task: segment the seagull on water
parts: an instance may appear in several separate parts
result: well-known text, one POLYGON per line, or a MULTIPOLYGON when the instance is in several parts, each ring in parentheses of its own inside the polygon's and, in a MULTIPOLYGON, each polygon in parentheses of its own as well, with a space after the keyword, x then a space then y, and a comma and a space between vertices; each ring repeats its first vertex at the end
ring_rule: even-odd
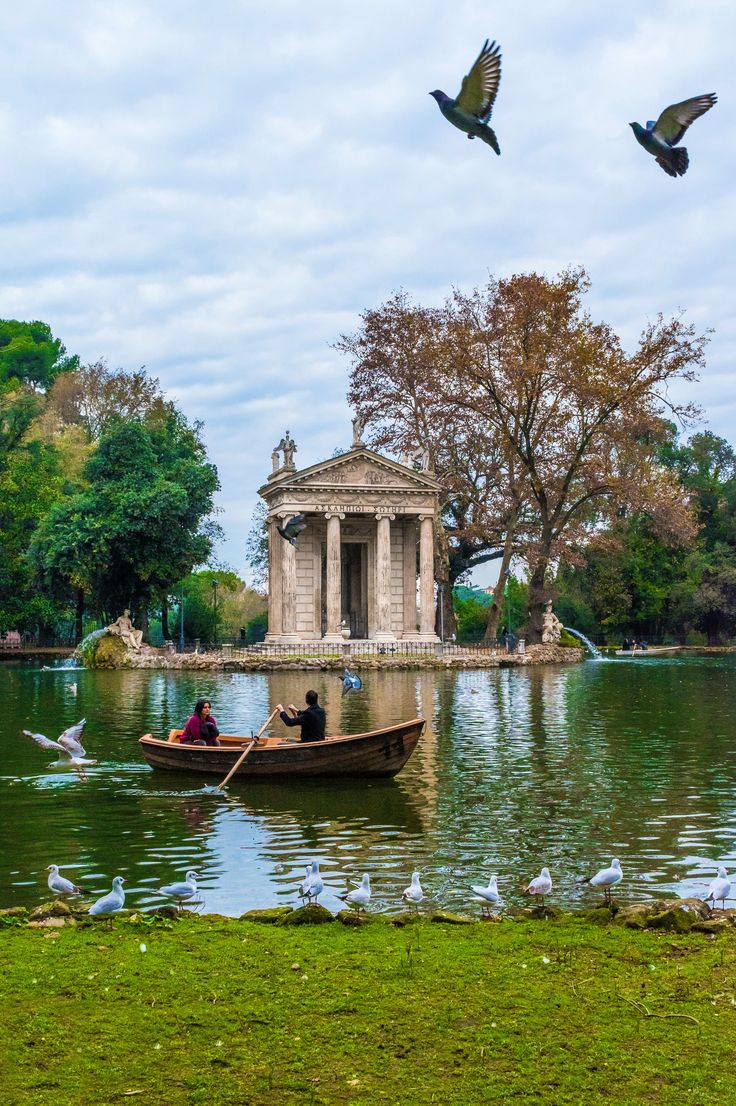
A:
POLYGON ((705 902, 710 904, 713 911, 716 901, 721 901, 722 905, 722 909, 725 909, 725 902, 730 896, 732 885, 725 866, 719 866, 717 878, 713 879, 709 886, 705 902))
POLYGON ((592 876, 584 879, 578 882, 587 883, 591 886, 603 888, 606 903, 610 904, 611 900, 611 888, 620 882, 623 875, 619 858, 612 858, 610 867, 606 868, 600 870, 592 876))
POLYGON ((42 748, 55 750, 58 754, 58 760, 50 766, 54 767, 72 767, 77 770, 89 765, 94 765, 98 761, 91 759, 86 759, 86 752, 81 743, 81 738, 86 725, 86 718, 65 730, 56 741, 51 740, 39 733, 23 730, 22 733, 36 742, 42 748))
POLYGON ((80 895, 84 893, 81 888, 59 874, 59 867, 53 863, 46 869, 51 873, 48 877, 48 888, 58 894, 80 895))
POLYGON ((412 903, 418 911, 418 904, 424 899, 424 893, 421 886, 419 872, 413 872, 410 886, 405 889, 402 894, 402 899, 408 903, 412 903))
POLYGON ((117 876, 113 879, 111 892, 97 900, 89 909, 89 915, 109 915, 118 912, 124 907, 125 899, 125 895, 122 886, 125 881, 123 877, 117 876))
POLYGON ((345 667, 344 676, 340 677, 342 681, 342 698, 352 690, 358 691, 362 689, 362 680, 358 675, 353 673, 347 668, 345 667))
POLYGON ((199 878, 194 870, 186 872, 185 882, 179 882, 159 888, 159 893, 168 897, 174 898, 182 902, 193 898, 197 893, 197 886, 196 879, 199 878))
POLYGON ((541 904, 544 908, 544 898, 552 891, 552 882, 549 870, 546 866, 541 869, 540 875, 531 880, 531 881, 524 890, 524 894, 530 894, 541 898, 541 904))
POLYGON ((299 893, 301 898, 307 900, 307 905, 316 904, 317 897, 322 893, 324 886, 322 878, 319 871, 319 863, 313 860, 306 870, 305 878, 301 881, 299 893))
POLYGON ((501 899, 497 886, 497 879, 495 875, 492 875, 487 886, 476 885, 472 885, 471 889, 482 901, 482 915, 491 915, 490 906, 499 903, 501 899))
POLYGON ((352 906, 357 910, 367 908, 371 897, 371 890, 369 873, 364 873, 359 884, 354 881, 354 889, 350 890, 343 896, 338 896, 346 903, 352 906))

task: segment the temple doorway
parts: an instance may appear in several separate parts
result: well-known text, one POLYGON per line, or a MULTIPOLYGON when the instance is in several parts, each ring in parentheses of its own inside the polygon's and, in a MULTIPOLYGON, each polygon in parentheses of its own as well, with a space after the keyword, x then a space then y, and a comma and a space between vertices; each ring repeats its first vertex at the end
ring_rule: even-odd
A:
MULTIPOLYGON (((368 548, 367 542, 341 542, 341 623, 350 627, 350 639, 366 639, 368 635, 368 548)), ((325 633, 327 617, 326 610, 326 546, 323 542, 322 551, 321 625, 323 637, 325 633)))

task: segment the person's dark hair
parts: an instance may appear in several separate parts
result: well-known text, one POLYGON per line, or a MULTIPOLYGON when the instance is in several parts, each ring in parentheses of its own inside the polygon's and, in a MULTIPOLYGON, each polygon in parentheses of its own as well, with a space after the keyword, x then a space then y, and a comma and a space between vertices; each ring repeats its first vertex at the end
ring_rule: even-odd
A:
POLYGON ((197 716, 201 718, 202 711, 205 705, 211 705, 211 701, 207 698, 203 698, 198 700, 195 704, 194 711, 197 716))
POLYGON ((318 702, 318 695, 316 691, 312 690, 308 690, 305 697, 306 703, 310 706, 316 705, 318 702))

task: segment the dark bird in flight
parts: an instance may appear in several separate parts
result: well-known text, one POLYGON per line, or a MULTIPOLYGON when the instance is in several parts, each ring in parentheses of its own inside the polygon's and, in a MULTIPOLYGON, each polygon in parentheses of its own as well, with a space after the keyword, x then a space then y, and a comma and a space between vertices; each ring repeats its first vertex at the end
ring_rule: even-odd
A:
POLYGON ((477 137, 490 146, 500 155, 500 150, 495 133, 488 125, 500 82, 501 72, 501 59, 500 46, 487 40, 470 71, 464 79, 458 97, 454 100, 439 89, 430 93, 437 103, 444 117, 456 127, 465 133, 470 140, 477 137))
POLYGON ((287 521, 283 528, 277 526, 278 533, 295 548, 297 544, 297 537, 306 527, 305 515, 301 513, 294 516, 287 521))
POLYGON ((675 148, 693 122, 716 104, 717 94, 711 93, 694 97, 666 108, 656 121, 649 120, 644 128, 637 122, 630 123, 636 139, 645 150, 654 156, 657 162, 666 173, 672 177, 683 176, 688 169, 689 161, 688 150, 683 147, 675 148))

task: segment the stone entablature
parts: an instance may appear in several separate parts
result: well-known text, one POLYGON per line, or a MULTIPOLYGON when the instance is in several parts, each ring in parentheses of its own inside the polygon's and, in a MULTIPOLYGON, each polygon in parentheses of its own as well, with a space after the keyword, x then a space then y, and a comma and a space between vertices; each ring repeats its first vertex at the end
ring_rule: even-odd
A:
POLYGON ((434 529, 441 487, 431 472, 390 460, 364 446, 358 438, 350 452, 298 471, 292 462, 279 465, 279 450, 289 441, 289 461, 296 449, 288 433, 273 453, 274 470, 259 492, 268 505, 269 537, 269 641, 286 642, 321 639, 338 642, 347 623, 352 636, 390 642, 399 639, 434 641, 434 529), (296 548, 281 538, 276 528, 286 519, 299 513, 306 515, 306 529, 300 534, 296 548), (417 543, 419 547, 420 604, 417 612, 417 543))

